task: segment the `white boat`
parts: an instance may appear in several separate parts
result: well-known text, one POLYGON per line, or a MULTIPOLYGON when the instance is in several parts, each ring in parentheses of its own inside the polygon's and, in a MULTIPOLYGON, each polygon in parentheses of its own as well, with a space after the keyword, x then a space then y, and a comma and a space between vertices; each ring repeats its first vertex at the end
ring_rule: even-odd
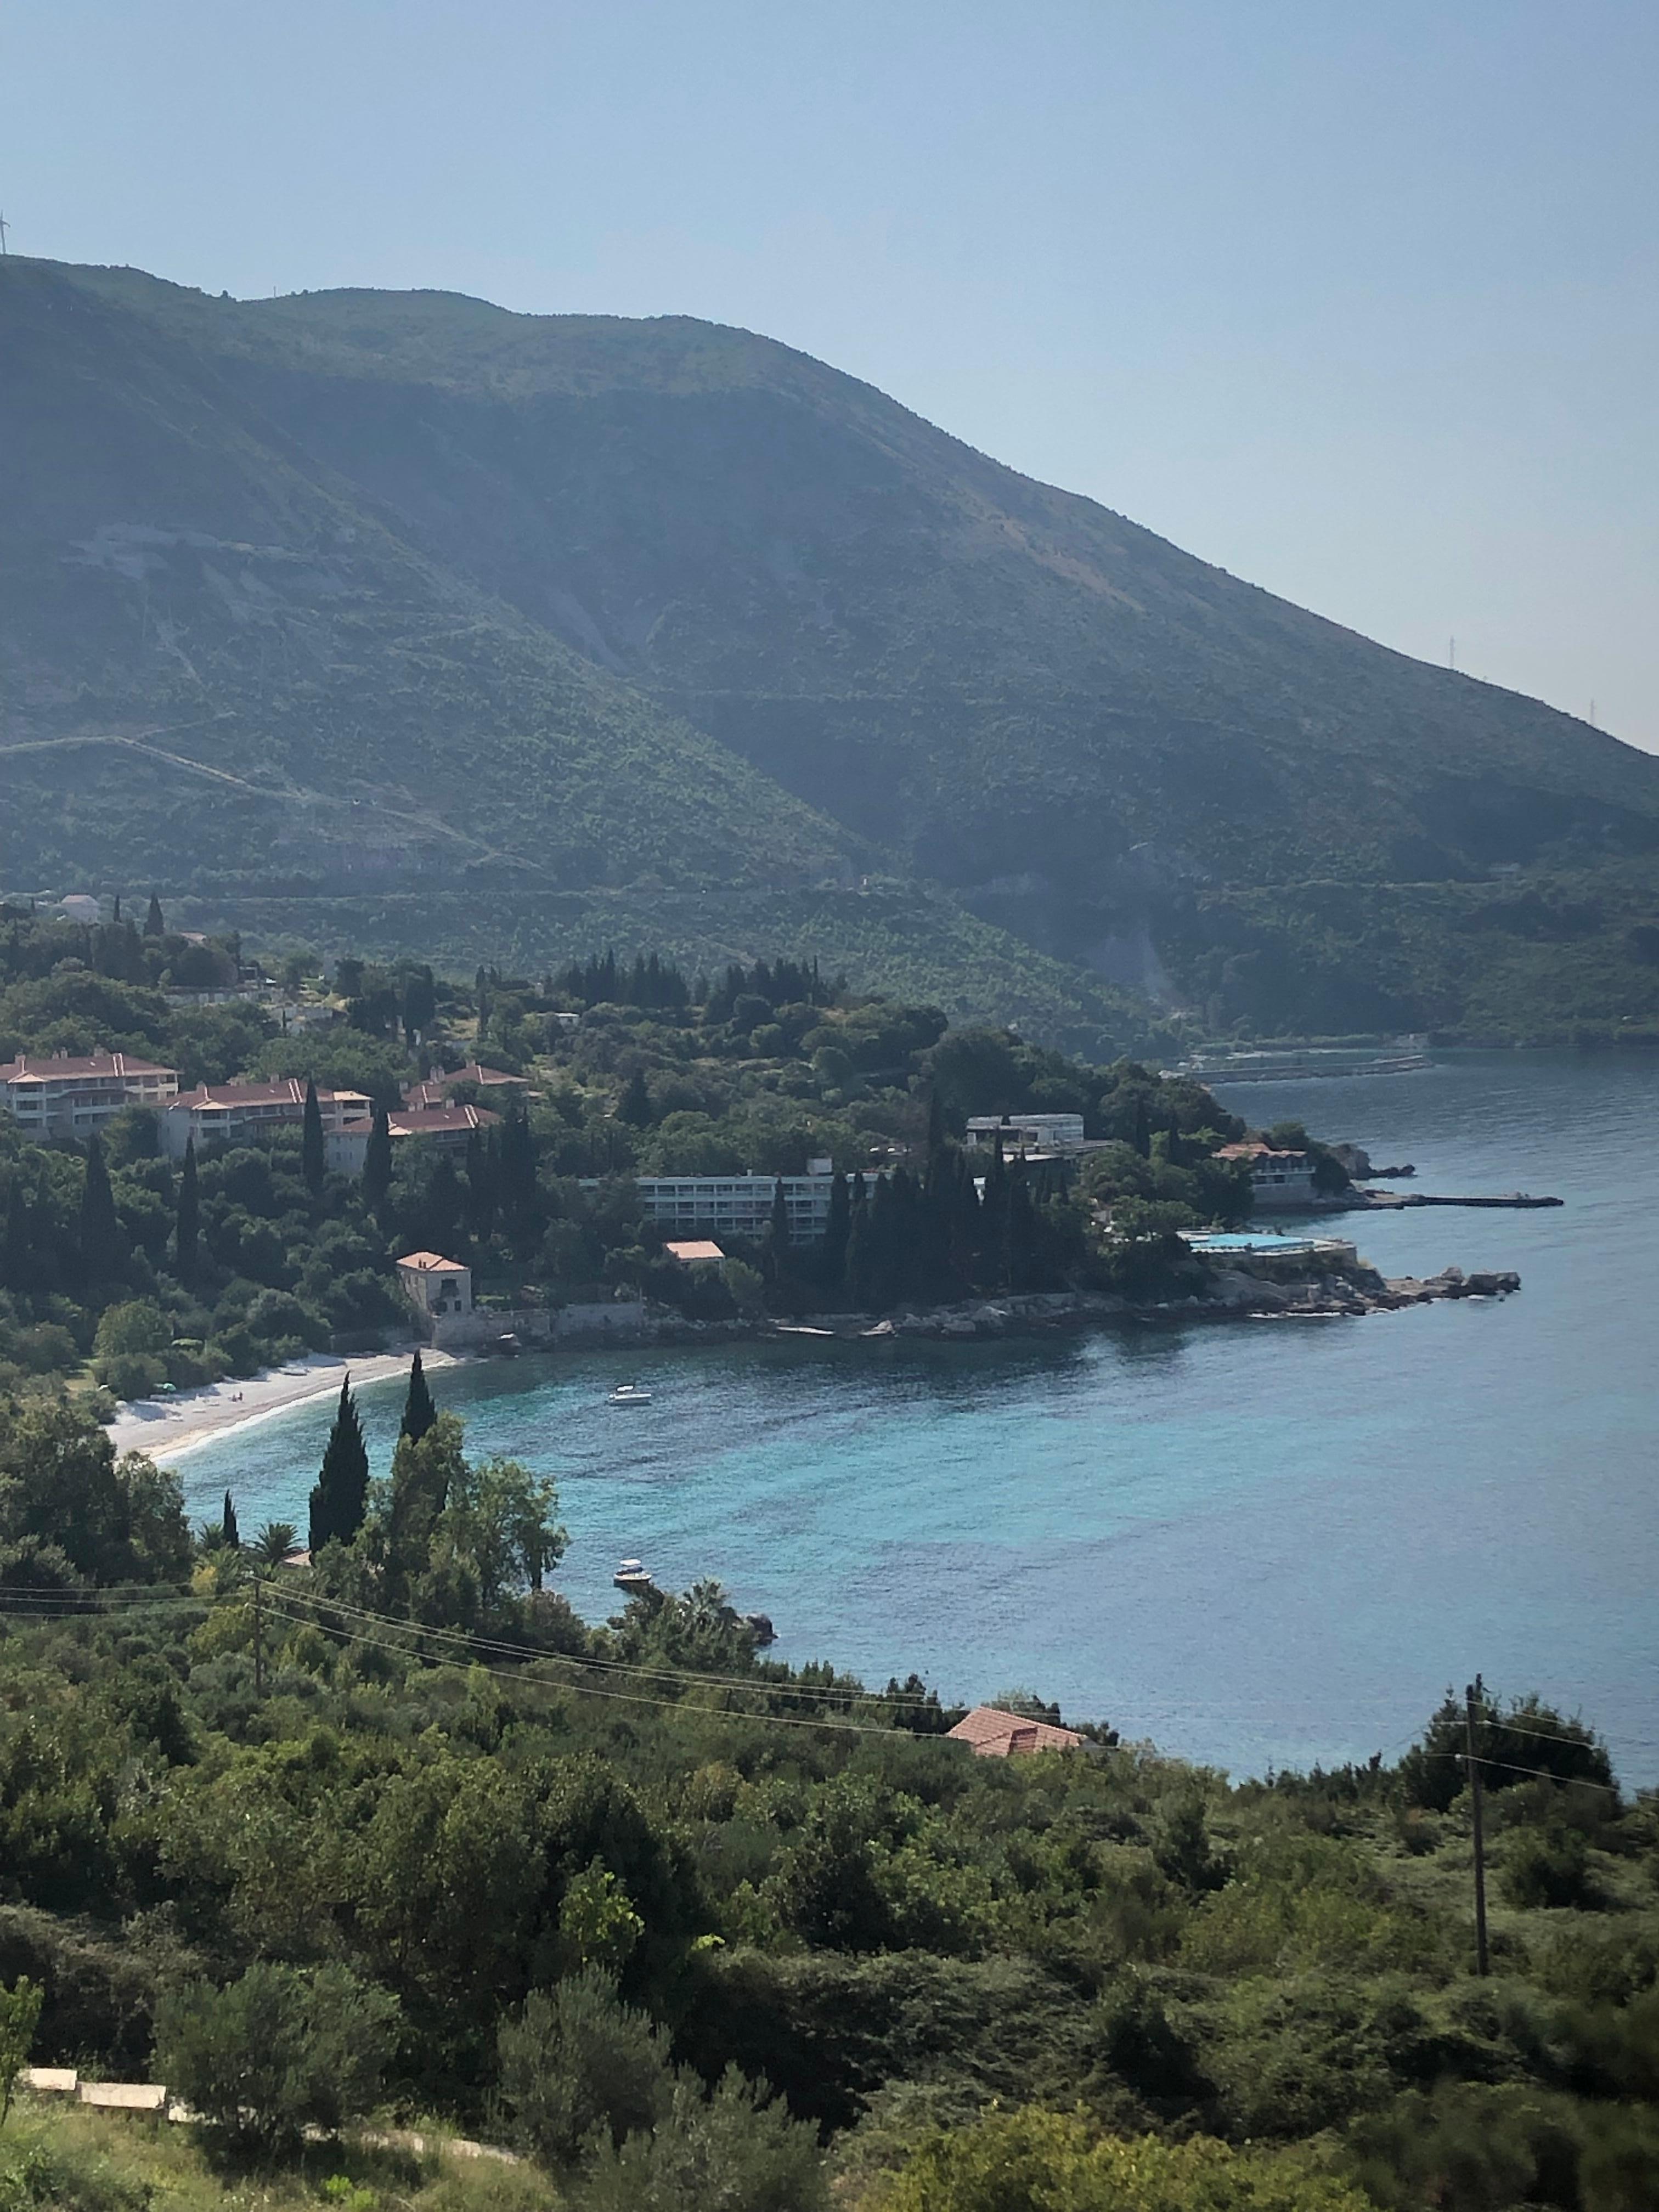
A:
POLYGON ((614 1586, 630 1593, 637 1593, 652 1587, 652 1577, 641 1561, 635 1559, 626 1559, 621 1562, 613 1577, 614 1586))
POLYGON ((650 1404, 652 1397, 651 1391, 634 1383, 618 1385, 610 1395, 607 1402, 614 1406, 628 1406, 650 1404))

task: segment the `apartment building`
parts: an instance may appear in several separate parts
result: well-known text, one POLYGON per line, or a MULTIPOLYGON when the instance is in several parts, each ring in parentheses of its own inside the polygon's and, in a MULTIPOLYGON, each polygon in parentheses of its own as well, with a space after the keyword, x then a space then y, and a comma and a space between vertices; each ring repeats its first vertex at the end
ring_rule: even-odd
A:
POLYGON ((59 1053, 50 1056, 21 1055, 0 1067, 0 1102, 20 1127, 34 1138, 82 1138, 95 1130, 128 1107, 139 1106, 159 1113, 177 1096, 179 1088, 176 1071, 118 1053, 96 1052, 82 1058, 59 1053))

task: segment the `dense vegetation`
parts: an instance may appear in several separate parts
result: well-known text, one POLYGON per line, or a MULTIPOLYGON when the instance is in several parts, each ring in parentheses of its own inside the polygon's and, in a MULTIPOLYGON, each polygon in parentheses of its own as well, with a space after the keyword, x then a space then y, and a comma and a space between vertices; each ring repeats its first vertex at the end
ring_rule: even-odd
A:
MULTIPOLYGON (((1474 1972, 1464 1703, 1450 1698, 1402 1760, 1236 1784, 1093 1728, 1081 1753, 994 1762, 940 1738, 952 1717, 915 1677, 877 1692, 829 1668, 768 1663, 714 1586, 635 1600, 605 1627, 586 1627, 546 1584, 561 1548, 555 1497, 510 1462, 471 1463, 458 1422, 412 1389, 406 1429, 351 1534, 296 1571, 185 1530, 175 1483, 61 1407, 0 1418, 0 1494, 27 1559, 0 1599, 0 1983, 43 1992, 33 2057, 181 2090, 218 2158, 287 2171, 285 2202, 356 2187, 360 2212, 441 2189, 434 2204, 812 2212, 834 2200, 874 2212, 1488 2212, 1510 2204, 1639 2212, 1659 2161, 1659 1827, 1652 1802, 1622 1796, 1595 1735, 1536 1704, 1478 1693, 1474 1749, 1486 1778, 1493 1972, 1474 1972), (528 2166, 438 2183, 381 2154, 301 2145, 367 2113, 439 2120, 518 2146, 528 2166)), ((184 2151, 135 2148, 100 2166, 72 2124, 28 2115, 0 2139, 0 2204, 125 2212, 161 2171, 212 2201, 184 2151)))
POLYGON ((866 987, 1005 1019, 1102 1057, 1139 1048, 1144 1019, 1098 977, 1257 1026, 1352 1030, 1376 1021, 1528 1035, 1528 994, 1501 919, 1440 961, 1431 942, 1446 891, 1491 912, 1565 869, 1636 886, 1567 958, 1552 959, 1545 1031, 1643 1014, 1629 927, 1654 927, 1659 773, 1650 759, 1543 706, 1386 652, 1194 560, 1120 517, 1001 470, 858 383, 760 337, 689 321, 521 317, 444 295, 348 293, 238 303, 121 271, 9 258, 0 512, 1 885, 59 892, 153 878, 216 927, 234 914, 324 947, 541 970, 606 939, 719 963, 781 941, 810 945, 866 987), (1321 935, 1304 887, 1328 882, 1376 896, 1401 925, 1373 961, 1364 927, 1321 935))
MULTIPOLYGON (((0 1389, 47 1389, 79 1370, 117 1398, 188 1386, 324 1348, 356 1349, 407 1324, 390 1263, 410 1249, 438 1249, 473 1267, 478 1294, 503 1306, 647 1295, 699 1320, 943 1302, 981 1292, 1091 1287, 1149 1296, 1194 1273, 1173 1231, 1199 1220, 1238 1220, 1249 1209, 1247 1178, 1212 1155, 1243 1127, 1195 1083, 1158 1079, 1133 1061, 1092 1068, 988 1028, 951 1029, 940 1010, 859 996, 812 963, 779 960, 692 977, 655 956, 620 964, 609 954, 537 980, 482 969, 463 988, 410 961, 389 968, 347 956, 334 969, 333 1025, 284 1032, 258 1003, 180 1004, 172 988, 234 969, 238 947, 180 938, 157 906, 152 930, 0 915, 0 1054, 116 1048, 176 1062, 184 1085, 246 1072, 353 1088, 395 1109, 405 1083, 477 1057, 527 1079, 533 1094, 457 1158, 413 1146, 373 1152, 359 1180, 326 1172, 320 1129, 174 1164, 161 1153, 154 1115, 130 1109, 84 1146, 33 1143, 0 1117, 0 1389), (635 1172, 796 1174, 824 1156, 848 1176, 821 1249, 793 1250, 783 1215, 751 1246, 733 1239, 722 1275, 694 1277, 663 1253, 664 1232, 641 1217, 635 1172), (1029 1109, 1080 1112, 1091 1137, 1113 1140, 1075 1180, 996 1157, 973 1163, 957 1141, 969 1114, 1029 1109)), ((289 989, 315 985, 315 961, 295 953, 284 966, 289 989)))

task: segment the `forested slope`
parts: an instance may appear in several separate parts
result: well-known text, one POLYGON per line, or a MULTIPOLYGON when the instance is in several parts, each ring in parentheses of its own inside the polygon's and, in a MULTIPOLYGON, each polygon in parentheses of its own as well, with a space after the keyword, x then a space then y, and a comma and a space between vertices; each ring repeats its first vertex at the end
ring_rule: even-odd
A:
MULTIPOLYGON (((1265 993, 1249 962, 1213 975, 1215 898, 1266 899, 1273 928, 1309 882, 1386 886, 1415 907, 1437 883, 1490 886, 1492 872, 1635 866, 1648 904, 1659 836, 1659 765, 1570 716, 1384 649, 1225 574, 1102 507, 1017 476, 854 380, 765 338, 685 319, 526 318, 449 295, 350 292, 239 303, 120 272, 15 261, 0 272, 4 734, 0 871, 12 886, 136 869, 216 902, 216 920, 252 888, 296 901, 464 887, 488 931, 526 893, 694 894, 735 952, 753 952, 730 901, 812 893, 823 901, 825 957, 860 932, 860 889, 913 898, 886 949, 910 938, 968 980, 983 943, 953 919, 966 906, 1007 939, 1231 1019, 1306 1024, 1328 1000, 1352 1027, 1367 1000, 1417 1026, 1481 1019, 1485 939, 1457 990, 1408 962, 1401 987, 1302 954, 1265 993)), ((1603 931, 1600 964, 1550 970, 1554 994, 1604 1025, 1659 1011, 1620 921, 1603 931)), ((1074 979, 1046 1021, 1110 1026, 1111 1005, 1074 979)))

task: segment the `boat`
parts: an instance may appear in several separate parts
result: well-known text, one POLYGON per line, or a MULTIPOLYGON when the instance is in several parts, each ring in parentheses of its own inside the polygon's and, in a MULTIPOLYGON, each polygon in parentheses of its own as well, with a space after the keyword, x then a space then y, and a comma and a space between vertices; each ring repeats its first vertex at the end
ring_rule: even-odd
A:
POLYGON ((607 1402, 613 1406, 629 1406, 649 1404, 653 1397, 650 1391, 635 1383, 625 1383, 617 1386, 609 1395, 607 1402))
POLYGON ((637 1595, 653 1588, 652 1577, 641 1561, 635 1559, 625 1559, 620 1564, 613 1577, 614 1586, 632 1595, 637 1595))

